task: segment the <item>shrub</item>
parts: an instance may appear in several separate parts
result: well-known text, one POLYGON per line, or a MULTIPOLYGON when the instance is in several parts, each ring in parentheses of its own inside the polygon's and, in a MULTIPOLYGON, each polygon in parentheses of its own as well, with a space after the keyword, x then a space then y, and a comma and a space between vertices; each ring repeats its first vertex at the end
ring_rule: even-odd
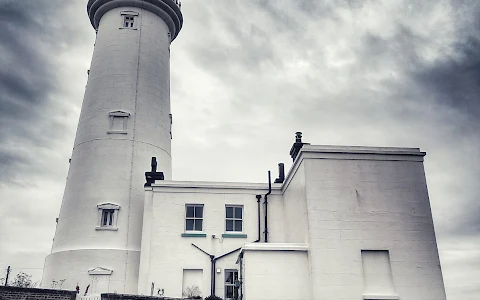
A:
POLYGON ((205 300, 223 300, 223 299, 219 297, 214 295, 211 295, 207 297, 206 296, 205 300))

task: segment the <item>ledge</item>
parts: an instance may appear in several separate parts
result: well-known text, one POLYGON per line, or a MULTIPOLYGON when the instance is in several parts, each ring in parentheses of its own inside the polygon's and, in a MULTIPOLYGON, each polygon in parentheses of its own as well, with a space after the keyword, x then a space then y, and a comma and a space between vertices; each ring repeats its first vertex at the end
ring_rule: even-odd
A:
POLYGON ((248 243, 250 244, 245 244, 242 249, 242 253, 244 251, 308 251, 308 246, 307 244, 299 243, 248 243))
MULTIPOLYGON (((165 180, 161 181, 158 181, 151 186, 156 190, 166 188, 183 189, 186 191, 194 191, 198 188, 198 192, 202 192, 203 189, 207 193, 213 193, 218 190, 235 190, 240 191, 244 194, 244 191, 251 191, 252 195, 266 193, 268 190, 268 183, 254 183, 232 182, 216 182, 194 181, 178 181, 165 180)), ((280 194, 281 190, 281 184, 272 184, 272 194, 280 194)))
POLYGON ((237 234, 234 233, 230 234, 222 234, 222 238, 247 238, 247 234, 237 234))
POLYGON ((115 226, 107 227, 96 226, 95 230, 104 231, 117 231, 118 229, 119 228, 115 226))
POLYGON ((92 25, 97 31, 99 26, 102 16, 110 10, 119 7, 132 7, 147 10, 157 15, 163 19, 172 34, 172 40, 174 40, 182 28, 183 22, 183 16, 179 6, 175 0, 96 0, 89 0, 87 4, 87 11, 92 25))
POLYGON ((397 295, 374 295, 364 294, 363 297, 364 300, 398 300, 399 298, 399 296, 397 295))
POLYGON ((108 133, 106 134, 127 134, 128 132, 124 130, 120 131, 121 130, 115 131, 110 130, 106 132, 108 133))
POLYGON ((182 233, 181 236, 184 237, 206 237, 206 234, 204 233, 182 233))

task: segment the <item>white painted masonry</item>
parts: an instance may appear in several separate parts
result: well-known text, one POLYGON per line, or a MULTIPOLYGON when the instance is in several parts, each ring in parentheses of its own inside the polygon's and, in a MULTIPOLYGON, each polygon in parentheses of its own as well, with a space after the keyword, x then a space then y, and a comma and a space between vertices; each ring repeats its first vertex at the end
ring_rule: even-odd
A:
POLYGON ((203 297, 213 294, 226 298, 225 273, 237 270, 239 275, 237 284, 240 300, 354 300, 363 299, 446 300, 423 165, 424 153, 416 148, 317 146, 302 143, 299 134, 293 147, 302 146, 283 183, 273 184, 268 200, 268 223, 265 199, 269 189, 266 183, 184 182, 171 180, 170 43, 178 35, 183 21, 177 0, 89 0, 87 7, 92 25, 98 33, 61 208, 51 253, 46 259, 41 287, 51 287, 52 282, 64 280, 63 289, 91 286, 90 293, 97 294, 104 292, 157 295, 160 290, 167 297, 181 297, 186 288, 197 285, 203 297), (159 171, 164 172, 165 179, 144 187, 144 172, 149 170, 151 157, 156 157, 159 171), (189 204, 196 207, 188 222, 202 222, 201 228, 187 225, 186 217, 189 204), (235 213, 226 220, 226 209, 233 205, 235 213), (240 231, 227 231, 226 223, 235 225, 240 231), (264 237, 268 231, 268 244, 264 237))
POLYGON ((203 269, 203 296, 210 285, 211 266, 209 257, 193 246, 192 242, 207 253, 218 256, 242 246, 242 251, 220 259, 216 266, 223 273, 216 273, 215 294, 224 297, 223 270, 228 269, 239 269, 238 261, 243 267, 242 290, 244 299, 416 299, 446 299, 436 244, 423 166, 424 153, 415 148, 394 148, 319 146, 304 145, 282 185, 274 185, 268 201, 268 215, 269 243, 264 243, 264 196, 267 191, 267 184, 188 182, 163 181, 146 188, 144 226, 141 254, 139 294, 146 293, 153 282, 160 283, 167 296, 180 297, 182 292, 182 275, 184 269, 203 269), (243 205, 244 209, 244 233, 248 237, 218 239, 225 231, 225 204, 243 205), (203 236, 185 236, 185 204, 198 204, 204 206, 203 236), (379 270, 378 275, 389 269, 392 285, 387 287, 384 279, 375 280, 375 273, 363 274, 362 253, 368 250, 389 254, 369 261, 368 270, 379 270), (261 195, 261 242, 252 244, 258 237, 258 215, 255 195, 261 195))
MULTIPOLYGON (((203 269, 203 295, 210 295, 211 264, 210 258, 192 245, 192 242, 208 253, 217 257, 241 247, 246 243, 256 241, 258 237, 258 229, 257 194, 264 195, 268 190, 266 184, 161 181, 146 188, 145 201, 145 212, 143 229, 139 283, 139 294, 149 294, 151 282, 155 282, 157 287, 165 289, 165 295, 171 297, 182 297, 182 278, 184 269, 203 269), (202 236, 181 236, 190 233, 185 231, 185 204, 204 204, 204 216, 202 236), (225 231, 225 205, 238 205, 243 206, 243 232, 237 234, 225 231), (234 237, 238 234, 246 235, 241 237, 234 237), (225 233, 230 235, 222 237, 225 233)), ((269 224, 270 238, 273 242, 283 240, 283 206, 280 196, 280 185, 275 185, 269 199, 270 203, 268 209, 273 221, 269 224)), ((216 279, 216 295, 224 296, 224 269, 237 269, 236 262, 240 250, 217 261, 216 268, 220 269, 222 273, 215 273, 216 279)), ((261 214, 264 211, 262 202, 261 214)))
POLYGON ((308 249, 307 244, 297 244, 291 243, 287 244, 275 243, 258 243, 256 244, 247 244, 243 247, 242 252, 243 287, 244 289, 243 295, 245 299, 253 299, 278 300, 287 299, 304 300, 311 299, 311 283, 309 274, 308 249), (289 276, 285 276, 285 271, 289 276))
POLYGON ((85 287, 94 279, 86 273, 89 268, 104 267, 113 269, 109 291, 133 293, 137 291, 138 270, 140 253, 144 196, 144 173, 149 167, 152 155, 157 157, 158 167, 165 175, 166 180, 171 178, 170 55, 170 43, 181 28, 181 14, 175 1, 169 0, 143 2, 136 0, 90 0, 88 4, 89 15, 97 32, 97 37, 72 155, 71 162, 51 254, 46 260, 42 282, 42 287, 50 287, 52 280, 65 279, 64 287, 73 288, 78 284, 85 287), (120 206, 116 220, 117 230, 95 230, 99 220, 97 205, 111 203, 120 206), (135 16, 134 28, 124 28, 124 14, 135 16), (113 124, 115 117, 122 117, 120 128, 113 124))

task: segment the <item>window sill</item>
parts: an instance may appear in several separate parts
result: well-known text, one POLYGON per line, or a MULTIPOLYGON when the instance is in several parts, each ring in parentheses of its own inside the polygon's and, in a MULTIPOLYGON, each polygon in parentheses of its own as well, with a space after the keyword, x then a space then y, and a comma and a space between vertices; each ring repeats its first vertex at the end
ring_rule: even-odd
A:
POLYGON ((397 295, 371 295, 367 294, 366 296, 364 293, 363 298, 365 300, 398 300, 399 298, 399 296, 397 295))
POLYGON ((109 130, 111 131, 107 131, 107 134, 127 134, 127 131, 123 131, 117 130, 119 131, 115 131, 109 130))
POLYGON ((235 233, 230 233, 226 234, 222 234, 222 238, 247 238, 247 234, 235 233))
POLYGON ((133 30, 137 30, 137 28, 131 28, 123 27, 119 27, 119 29, 124 29, 133 30))
POLYGON ((95 230, 98 230, 103 231, 101 230, 108 231, 117 231, 118 229, 118 227, 112 226, 108 227, 96 226, 95 230))
POLYGON ((206 234, 204 233, 182 233, 181 236, 184 237, 206 237, 206 234))

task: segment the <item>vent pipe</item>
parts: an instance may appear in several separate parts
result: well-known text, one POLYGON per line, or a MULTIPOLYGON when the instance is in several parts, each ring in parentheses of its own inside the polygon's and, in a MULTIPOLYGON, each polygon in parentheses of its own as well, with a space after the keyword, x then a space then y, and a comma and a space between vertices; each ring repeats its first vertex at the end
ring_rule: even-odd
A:
POLYGON ((285 178, 284 167, 284 163, 279 163, 278 165, 279 173, 279 177, 276 179, 275 179, 274 183, 283 183, 285 178))

